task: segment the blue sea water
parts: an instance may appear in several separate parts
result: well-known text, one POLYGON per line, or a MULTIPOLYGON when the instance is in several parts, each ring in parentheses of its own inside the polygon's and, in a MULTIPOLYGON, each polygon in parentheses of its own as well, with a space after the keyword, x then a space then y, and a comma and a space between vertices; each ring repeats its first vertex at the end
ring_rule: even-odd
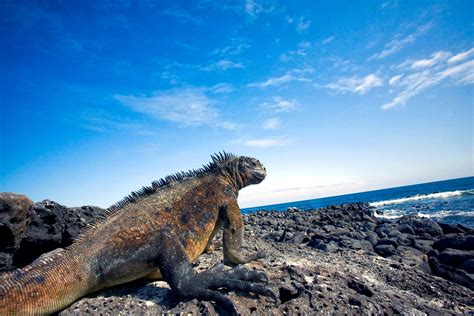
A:
POLYGON ((395 219, 404 215, 413 214, 423 217, 430 218, 437 221, 454 224, 460 223, 474 228, 474 177, 462 178, 407 186, 371 191, 323 198, 241 209, 243 213, 250 213, 259 210, 271 210, 286 211, 288 207, 296 207, 303 210, 319 208, 334 204, 338 204, 358 202, 365 202, 369 203, 376 208, 376 216, 389 219, 395 219))

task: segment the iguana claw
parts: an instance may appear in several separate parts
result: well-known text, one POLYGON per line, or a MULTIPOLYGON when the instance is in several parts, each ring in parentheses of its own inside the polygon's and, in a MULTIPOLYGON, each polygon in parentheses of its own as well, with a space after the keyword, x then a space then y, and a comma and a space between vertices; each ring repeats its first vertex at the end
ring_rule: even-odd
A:
POLYGON ((241 266, 238 266, 230 270, 224 270, 222 264, 219 264, 207 271, 198 274, 194 274, 181 282, 178 290, 180 295, 189 298, 195 298, 214 302, 224 310, 226 314, 237 315, 234 304, 227 296, 216 290, 225 288, 230 291, 235 291, 250 292, 272 298, 275 302, 279 302, 276 294, 268 287, 261 283, 268 283, 268 277, 264 272, 255 270, 250 270, 241 266))

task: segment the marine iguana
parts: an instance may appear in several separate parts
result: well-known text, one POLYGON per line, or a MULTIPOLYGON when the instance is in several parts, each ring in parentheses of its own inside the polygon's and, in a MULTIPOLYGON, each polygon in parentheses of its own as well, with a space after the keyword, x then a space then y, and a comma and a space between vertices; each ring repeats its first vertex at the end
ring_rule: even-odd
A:
POLYGON ((238 192, 243 187, 261 182, 266 176, 266 168, 256 159, 222 152, 212 156, 212 162, 199 169, 175 174, 154 182, 131 194, 109 208, 105 217, 86 230, 71 246, 48 256, 42 256, 28 266, 0 275, 0 315, 19 314, 39 314, 52 313, 63 309, 81 297, 104 288, 145 277, 162 278, 168 282, 173 292, 182 297, 212 301, 224 308, 226 312, 236 314, 235 306, 229 298, 216 290, 222 288, 256 293, 277 299, 273 291, 261 283, 268 281, 265 273, 238 266, 228 270, 219 265, 201 273, 193 272, 192 263, 209 245, 217 232, 223 228, 223 242, 224 264, 239 265, 264 257, 264 253, 257 253, 246 256, 241 255, 241 246, 243 235, 243 222, 237 202, 238 192))

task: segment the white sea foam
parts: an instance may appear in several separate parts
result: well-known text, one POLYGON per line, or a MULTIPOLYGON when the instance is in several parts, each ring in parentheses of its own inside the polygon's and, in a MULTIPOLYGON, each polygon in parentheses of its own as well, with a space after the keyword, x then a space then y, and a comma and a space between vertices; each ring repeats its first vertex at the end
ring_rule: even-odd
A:
POLYGON ((417 215, 420 217, 429 218, 442 218, 454 216, 473 217, 474 215, 474 211, 453 211, 444 210, 429 214, 419 212, 417 215))
POLYGON ((396 209, 385 209, 387 210, 379 211, 380 210, 375 211, 375 217, 389 219, 397 219, 407 214, 402 210, 396 209))
POLYGON ((474 190, 456 190, 458 191, 453 191, 434 193, 430 194, 418 195, 413 196, 404 198, 396 199, 381 201, 370 203, 371 206, 377 207, 408 202, 412 201, 416 201, 426 199, 443 199, 458 196, 465 194, 474 194, 474 190))
MULTIPOLYGON (((454 216, 474 217, 474 211, 456 211, 442 210, 434 213, 429 214, 429 213, 418 212, 416 215, 423 218, 438 219, 454 216)), ((416 214, 414 213, 409 213, 403 210, 399 209, 387 209, 381 211, 379 210, 375 212, 375 217, 389 219, 397 219, 405 215, 412 214, 416 214)))

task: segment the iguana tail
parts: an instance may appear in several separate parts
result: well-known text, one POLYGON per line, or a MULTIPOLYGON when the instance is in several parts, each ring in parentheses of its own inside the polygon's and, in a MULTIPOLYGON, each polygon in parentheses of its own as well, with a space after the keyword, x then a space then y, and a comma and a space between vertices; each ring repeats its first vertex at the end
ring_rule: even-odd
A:
POLYGON ((59 251, 50 255, 42 256, 28 266, 0 275, 0 315, 29 315, 48 314, 61 310, 79 298, 91 292, 91 287, 94 283, 91 277, 88 267, 87 259, 83 257, 67 255, 63 254, 68 251, 59 251))

